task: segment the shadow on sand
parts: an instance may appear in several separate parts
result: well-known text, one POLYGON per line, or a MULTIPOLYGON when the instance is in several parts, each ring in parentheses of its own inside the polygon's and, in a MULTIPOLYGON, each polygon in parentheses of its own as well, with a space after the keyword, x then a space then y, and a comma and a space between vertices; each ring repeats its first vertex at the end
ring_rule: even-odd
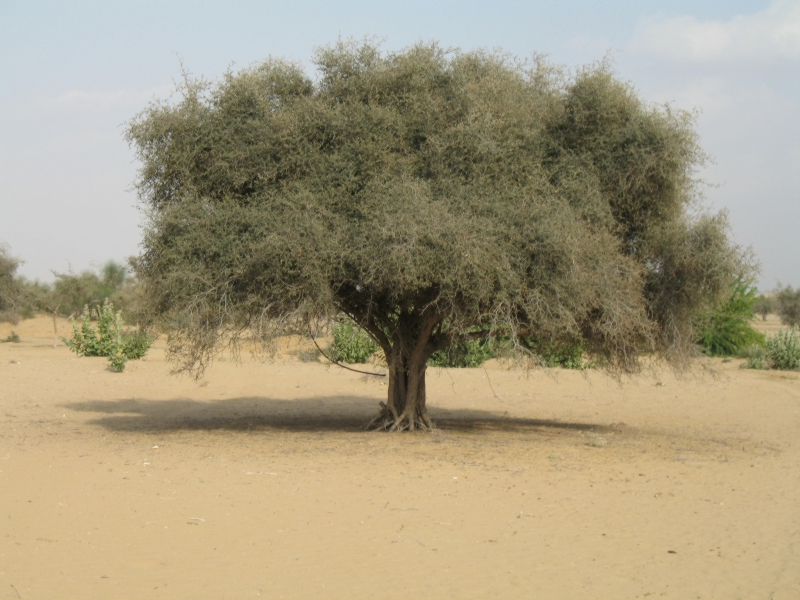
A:
MULTIPOLYGON (((378 410, 375 399, 343 396, 282 399, 257 397, 204 401, 186 399, 164 400, 133 399, 125 400, 95 400, 62 405, 69 410, 104 414, 88 421, 116 432, 203 430, 226 430, 235 431, 276 430, 302 432, 360 432, 378 410)), ((469 432, 485 432, 496 430, 521 432, 534 430, 559 429, 604 432, 614 428, 605 425, 512 417, 502 413, 471 409, 449 409, 430 407, 430 414, 438 427, 445 430, 469 432)))

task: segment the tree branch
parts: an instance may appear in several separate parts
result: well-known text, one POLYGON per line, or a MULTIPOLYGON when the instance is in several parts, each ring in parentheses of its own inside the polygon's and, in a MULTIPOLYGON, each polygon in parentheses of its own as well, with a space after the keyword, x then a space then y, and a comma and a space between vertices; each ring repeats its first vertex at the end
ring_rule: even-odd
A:
POLYGON ((314 344, 322 355, 328 360, 332 363, 344 369, 352 371, 358 373, 368 375, 381 377, 385 377, 387 375, 384 373, 379 373, 363 371, 346 366, 331 358, 321 349, 314 336, 312 334, 312 340, 314 344))

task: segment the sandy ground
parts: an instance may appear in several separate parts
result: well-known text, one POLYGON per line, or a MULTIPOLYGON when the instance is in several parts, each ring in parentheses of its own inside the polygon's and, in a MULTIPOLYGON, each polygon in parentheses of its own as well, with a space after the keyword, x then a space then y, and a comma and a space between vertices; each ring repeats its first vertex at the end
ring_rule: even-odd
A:
MULTIPOLYGON (((643 375, 620 385, 596 372, 523 373, 498 368, 433 371, 428 381, 431 412, 441 429, 433 433, 381 434, 360 431, 386 392, 381 382, 286 354, 275 363, 218 361, 201 381, 171 376, 160 345, 119 375, 108 370, 105 359, 75 357, 62 346, 52 349, 52 327, 45 318, 16 325, 22 343, 0 343, 0 599, 272 598, 693 598, 800 599, 800 373, 740 371, 738 360, 715 363, 719 376, 679 379, 668 373, 643 375)), ((0 339, 12 328, 0 324, 0 339)))

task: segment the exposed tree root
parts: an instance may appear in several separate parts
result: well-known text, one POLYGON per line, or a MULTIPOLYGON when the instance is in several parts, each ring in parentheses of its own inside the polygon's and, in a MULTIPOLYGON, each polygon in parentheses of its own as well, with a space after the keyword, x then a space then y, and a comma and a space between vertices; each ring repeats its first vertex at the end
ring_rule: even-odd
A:
POLYGON ((380 402, 381 409, 375 417, 366 425, 365 429, 377 431, 386 431, 395 432, 422 430, 429 430, 436 429, 426 410, 403 411, 399 416, 393 406, 380 402))

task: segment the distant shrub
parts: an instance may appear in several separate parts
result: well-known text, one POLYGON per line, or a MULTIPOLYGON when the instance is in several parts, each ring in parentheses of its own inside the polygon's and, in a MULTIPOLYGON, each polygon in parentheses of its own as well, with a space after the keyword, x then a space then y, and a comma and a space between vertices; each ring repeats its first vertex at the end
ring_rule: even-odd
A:
POLYGON ((598 364, 585 361, 584 356, 585 347, 581 339, 546 340, 529 338, 521 340, 527 349, 537 357, 542 367, 549 368, 558 367, 577 370, 594 367, 598 364))
POLYGON ((539 353, 544 367, 559 367, 567 369, 583 369, 590 365, 584 361, 583 355, 584 351, 583 344, 579 342, 572 342, 541 344, 539 348, 539 353))
POLYGON ((301 362, 318 362, 321 355, 319 350, 316 348, 302 348, 295 351, 294 354, 301 362))
POLYGON ((102 306, 92 310, 86 305, 82 311, 80 327, 76 320, 72 318, 73 336, 70 340, 63 340, 68 347, 79 356, 102 356, 108 358, 113 369, 119 371, 123 371, 127 360, 141 359, 149 349, 153 341, 152 337, 145 332, 140 331, 132 333, 127 333, 122 330, 122 315, 121 311, 114 312, 113 305, 107 298, 102 306), (93 314, 97 320, 97 328, 93 327, 91 322, 93 314))
POLYGON ((366 363, 372 355, 378 348, 378 344, 370 337, 368 333, 349 319, 343 319, 335 323, 333 330, 333 343, 328 352, 330 358, 338 362, 354 364, 366 363))
POLYGON ((741 368, 750 369, 756 369, 760 370, 768 368, 767 363, 767 357, 765 348, 758 345, 751 345, 741 350, 737 355, 741 358, 746 358, 745 362, 741 364, 741 368))
POLYGON ((476 339, 474 340, 468 340, 448 347, 433 353, 428 361, 429 366, 444 368, 471 368, 478 367, 488 360, 497 356, 494 344, 490 339, 476 339))
POLYGON ((800 287, 796 291, 790 286, 777 289, 775 297, 777 307, 776 311, 780 318, 782 324, 792 327, 796 327, 800 326, 800 287))
POLYGON ((9 336, 2 340, 0 340, 0 342, 7 343, 18 343, 20 342, 20 338, 18 334, 12 330, 9 336))
POLYGON ((754 306, 757 302, 756 293, 756 288, 746 281, 739 278, 732 287, 727 299, 714 310, 698 319, 697 324, 698 336, 696 341, 706 355, 713 356, 732 356, 742 349, 752 345, 764 345, 764 335, 754 329, 750 323, 754 317, 754 306))

